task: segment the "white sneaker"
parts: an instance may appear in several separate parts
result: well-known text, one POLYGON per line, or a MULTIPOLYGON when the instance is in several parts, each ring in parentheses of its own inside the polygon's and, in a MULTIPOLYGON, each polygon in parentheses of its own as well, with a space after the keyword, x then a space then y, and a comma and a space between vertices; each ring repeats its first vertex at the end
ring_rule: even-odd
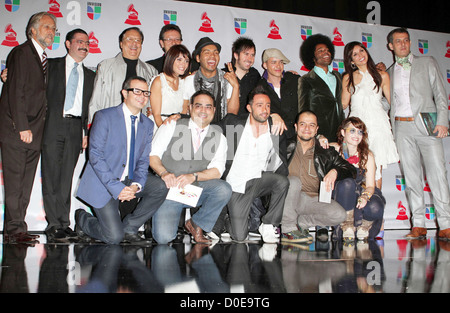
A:
POLYGON ((346 241, 353 241, 355 239, 355 235, 354 231, 352 227, 347 227, 343 232, 343 239, 346 241))
POLYGON ((220 240, 220 238, 213 232, 208 232, 207 235, 210 239, 215 240, 220 240))
POLYGON ((278 243, 279 241, 279 235, 276 230, 276 229, 277 228, 270 224, 261 224, 258 229, 262 237, 262 240, 267 243, 278 243))

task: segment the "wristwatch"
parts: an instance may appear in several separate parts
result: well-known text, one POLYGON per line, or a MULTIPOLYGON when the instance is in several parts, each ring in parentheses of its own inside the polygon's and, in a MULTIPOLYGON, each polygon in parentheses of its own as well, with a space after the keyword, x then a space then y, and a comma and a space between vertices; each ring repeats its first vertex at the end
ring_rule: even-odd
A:
POLYGON ((194 178, 195 176, 195 181, 193 182, 197 182, 198 180, 198 175, 195 171, 195 173, 193 173, 194 178))

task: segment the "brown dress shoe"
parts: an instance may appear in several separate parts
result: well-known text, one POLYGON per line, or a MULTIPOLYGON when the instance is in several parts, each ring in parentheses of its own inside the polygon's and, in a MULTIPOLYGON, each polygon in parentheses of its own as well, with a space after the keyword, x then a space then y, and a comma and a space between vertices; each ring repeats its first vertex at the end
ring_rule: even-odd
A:
POLYGON ((441 240, 448 240, 446 241, 450 240, 450 228, 448 228, 446 229, 440 230, 438 234, 438 238, 441 240))
POLYGON ((418 227, 413 227, 410 233, 408 233, 405 237, 408 239, 423 239, 427 234, 427 230, 426 228, 418 227))
POLYGON ((24 232, 19 232, 21 233, 9 234, 4 234, 4 241, 7 243, 22 243, 35 244, 40 242, 38 241, 37 241, 35 237, 29 234, 24 232))
POLYGON ((188 219, 190 220, 186 221, 185 226, 186 230, 192 235, 195 242, 198 243, 209 243, 212 241, 208 239, 203 235, 203 230, 195 224, 192 220, 193 219, 188 219))

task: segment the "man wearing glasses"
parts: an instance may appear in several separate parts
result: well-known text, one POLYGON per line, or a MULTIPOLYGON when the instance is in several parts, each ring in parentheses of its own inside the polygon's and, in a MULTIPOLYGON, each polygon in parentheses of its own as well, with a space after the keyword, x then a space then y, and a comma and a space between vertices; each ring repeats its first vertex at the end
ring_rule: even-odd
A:
MULTIPOLYGON (((141 196, 146 192, 155 192, 155 190, 145 190, 144 186, 147 178, 150 151, 154 125, 146 116, 141 113, 142 108, 148 103, 150 94, 148 85, 145 78, 135 76, 130 78, 125 81, 121 92, 124 99, 123 103, 115 107, 99 110, 90 131, 89 154, 89 159, 81 179, 77 195, 82 200, 92 207, 95 212, 95 217, 82 209, 78 209, 75 213, 76 231, 81 239, 88 237, 110 244, 119 244, 122 240, 127 243, 138 244, 148 244, 149 242, 138 236, 138 230, 151 216, 152 212, 151 207, 138 207, 122 220, 119 213, 119 206, 141 196)), ((165 196, 160 196, 161 193, 154 193, 155 208, 158 208, 165 196)))
POLYGON ((309 233, 308 229, 317 225, 322 227, 338 225, 345 220, 346 214, 344 209, 340 204, 333 200, 329 203, 319 201, 319 191, 322 180, 327 191, 332 192, 336 181, 356 176, 355 167, 339 156, 338 152, 332 148, 324 149, 316 138, 318 127, 317 116, 311 111, 307 110, 299 113, 296 118, 295 129, 298 136, 288 145, 289 165, 289 189, 286 198, 281 227, 282 236, 281 241, 285 243, 306 243, 312 241, 312 237, 309 233))
POLYGON ((162 27, 159 36, 159 43, 164 53, 161 57, 145 62, 151 65, 160 73, 163 71, 163 67, 165 59, 165 55, 170 48, 174 45, 178 45, 182 43, 182 36, 180 28, 174 24, 167 24, 162 27))
MULTIPOLYGON (((120 91, 122 87, 123 82, 130 77, 137 76, 144 77, 149 85, 153 77, 157 75, 156 69, 151 65, 144 62, 139 59, 141 53, 144 37, 142 31, 137 27, 131 27, 124 30, 119 36, 119 43, 121 52, 113 58, 104 60, 98 64, 94 86, 94 90, 92 96, 89 107, 89 123, 92 123, 93 117, 97 111, 106 108, 119 105, 121 101, 120 91)), ((145 112, 147 108, 142 111, 145 112)))

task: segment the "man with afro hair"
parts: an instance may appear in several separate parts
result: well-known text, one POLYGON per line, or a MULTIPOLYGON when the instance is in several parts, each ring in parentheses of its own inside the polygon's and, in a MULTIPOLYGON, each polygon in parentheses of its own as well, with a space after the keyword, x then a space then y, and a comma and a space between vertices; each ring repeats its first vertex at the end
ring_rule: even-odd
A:
POLYGON ((338 127, 344 119, 344 114, 341 101, 342 85, 342 78, 339 72, 334 70, 331 64, 335 54, 335 49, 329 37, 321 34, 316 34, 307 38, 300 47, 300 58, 304 65, 309 71, 309 73, 299 78, 298 89, 298 93, 299 111, 310 110, 314 112, 317 116, 320 135, 325 137, 328 141, 332 142, 336 141, 336 134, 338 127))

